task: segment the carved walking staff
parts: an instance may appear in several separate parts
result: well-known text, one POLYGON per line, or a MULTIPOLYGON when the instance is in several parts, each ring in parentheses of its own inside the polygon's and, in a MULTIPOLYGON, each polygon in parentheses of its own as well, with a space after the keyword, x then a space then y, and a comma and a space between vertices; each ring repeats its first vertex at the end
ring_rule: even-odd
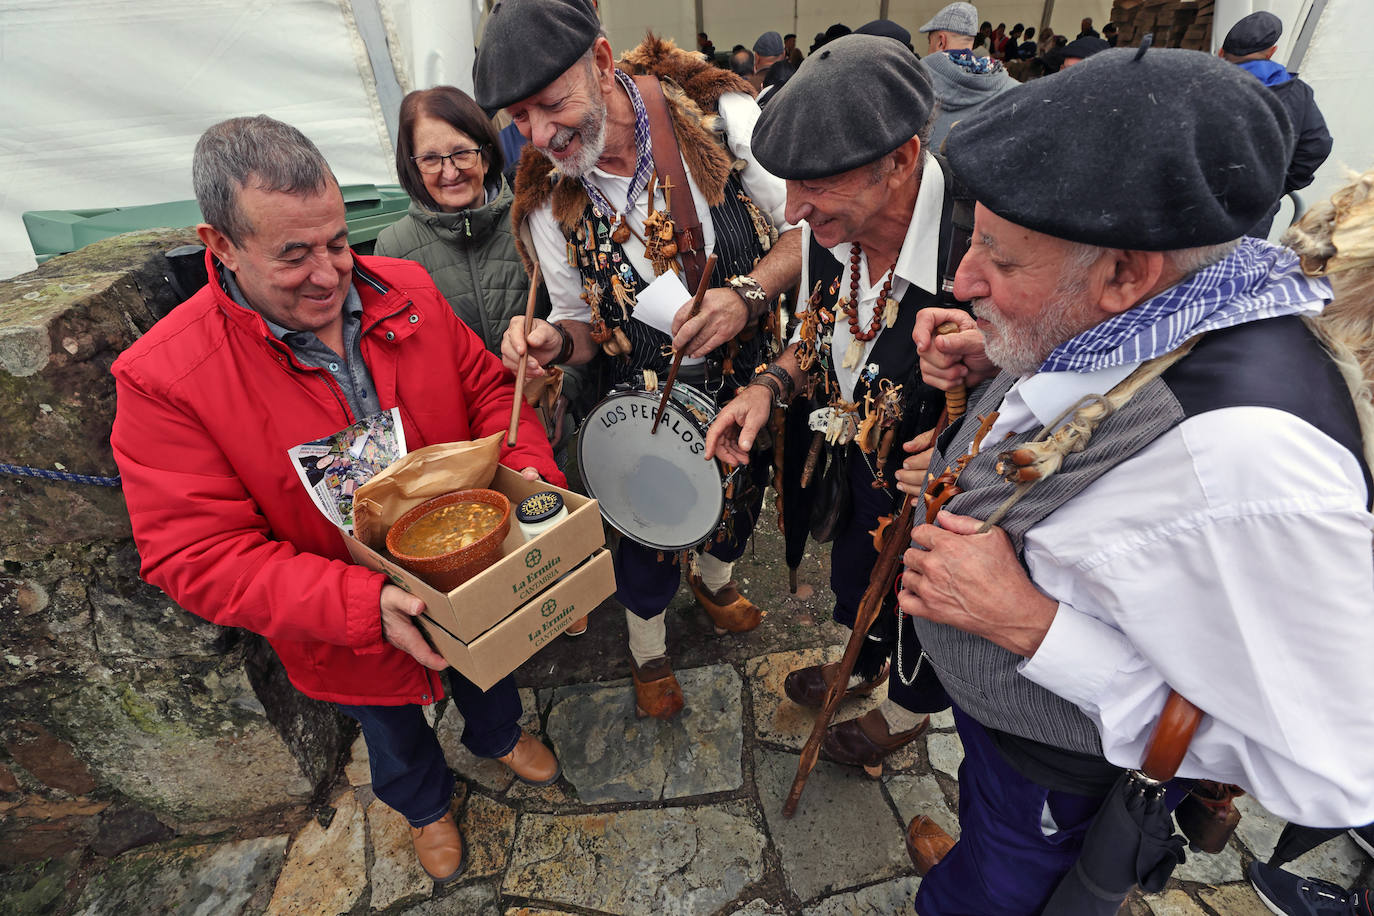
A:
MULTIPOLYGON (((520 362, 517 368, 511 417, 506 441, 507 447, 514 447, 517 443, 517 431, 523 398, 528 357, 520 362)), ((540 268, 536 262, 530 278, 530 284, 522 328, 526 341, 532 328, 539 284, 541 280, 540 268)))
MULTIPOLYGON (((791 817, 795 812, 807 780, 817 761, 825 733, 842 699, 867 634, 881 609, 884 596, 891 587, 902 556, 909 542, 915 505, 921 498, 906 494, 896 520, 886 528, 886 536, 857 611, 855 622, 842 658, 828 687, 824 703, 816 718, 811 734, 801 752, 797 772, 783 808, 784 816, 791 817)), ((966 402, 966 393, 962 385, 946 393, 946 407, 936 427, 937 431, 962 416, 966 402)), ((945 322, 936 329, 938 334, 956 333, 959 327, 953 322, 945 322)))

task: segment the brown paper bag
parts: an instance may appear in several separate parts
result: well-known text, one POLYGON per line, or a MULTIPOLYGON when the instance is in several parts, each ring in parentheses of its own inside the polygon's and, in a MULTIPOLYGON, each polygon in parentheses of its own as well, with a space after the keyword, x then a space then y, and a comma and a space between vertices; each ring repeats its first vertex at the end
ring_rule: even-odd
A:
POLYGON ((412 452, 390 465, 357 490, 354 496, 354 534, 362 543, 379 552, 384 552, 386 535, 392 524, 410 509, 431 498, 460 489, 489 487, 499 463, 501 443, 506 433, 502 431, 480 440, 430 445, 412 452))

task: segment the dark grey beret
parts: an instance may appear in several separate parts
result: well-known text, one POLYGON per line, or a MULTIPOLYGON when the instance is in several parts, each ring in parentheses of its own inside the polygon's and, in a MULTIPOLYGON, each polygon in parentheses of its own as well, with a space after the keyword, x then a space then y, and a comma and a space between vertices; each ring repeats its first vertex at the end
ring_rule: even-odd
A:
POLYGON ((1228 32, 1222 46, 1223 51, 1236 56, 1244 56, 1265 50, 1276 45, 1282 33, 1283 26, 1281 18, 1270 12, 1260 11, 1248 15, 1239 20, 1228 32))
POLYGON ((753 130, 752 149, 760 165, 782 179, 803 180, 832 176, 875 161, 920 133, 930 117, 934 102, 933 88, 914 55, 904 46, 883 36, 854 34, 835 39, 805 59, 785 85, 771 96, 753 130))
POLYGON ((1100 37, 1087 36, 1073 40, 1059 49, 1061 58, 1072 58, 1085 59, 1110 48, 1110 43, 1100 37))
POLYGON ((753 46, 753 53, 762 56, 774 57, 781 56, 785 53, 783 37, 775 31, 768 31, 760 35, 753 46))
POLYGON ((1018 225, 1067 240, 1124 249, 1169 250, 1222 243, 1243 236, 1281 196, 1293 134, 1278 96, 1241 69, 1209 54, 1189 49, 1108 49, 1057 74, 1025 83, 998 96, 952 127, 944 146, 949 163, 977 200, 994 213, 1018 225))
POLYGON ((854 34, 876 35, 892 38, 911 49, 911 34, 908 30, 892 20, 886 19, 877 19, 864 24, 854 30, 854 34))
POLYGON ((536 94, 553 82, 581 58, 595 41, 602 28, 598 15, 587 0, 499 0, 488 18, 474 66, 475 101, 489 113, 536 94))

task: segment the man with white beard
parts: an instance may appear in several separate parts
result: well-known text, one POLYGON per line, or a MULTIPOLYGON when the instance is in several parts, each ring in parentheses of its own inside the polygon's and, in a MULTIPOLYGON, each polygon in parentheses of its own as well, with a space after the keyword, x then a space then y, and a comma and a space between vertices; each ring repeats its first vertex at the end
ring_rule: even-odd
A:
MULTIPOLYGON (((766 355, 771 303, 797 280, 800 263, 799 235, 784 223, 785 186, 754 162, 749 139, 759 112, 746 81, 652 35, 617 64, 593 6, 585 0, 504 0, 492 10, 476 60, 476 100, 489 111, 505 108, 530 145, 518 169, 512 217, 527 268, 538 262, 553 305, 548 320, 537 320, 526 338, 522 320, 513 321, 503 343, 503 359, 513 369, 524 359, 529 377, 538 378, 553 364, 586 364, 600 351, 607 353, 611 384, 649 390, 668 374, 674 351, 685 354, 676 384, 696 387, 723 403, 749 382, 766 355), (694 290, 710 253, 718 259, 697 313, 683 300, 667 334, 632 316, 639 295, 657 276, 680 269, 688 290, 694 290)), ((684 699, 667 657, 664 611, 680 585, 679 555, 624 538, 614 551, 618 598, 626 609, 638 714, 670 719, 683 708, 684 699)), ((688 581, 719 633, 748 631, 758 625, 763 613, 737 590, 731 565, 743 552, 759 510, 769 462, 759 459, 730 490, 725 525, 710 536, 688 581)))

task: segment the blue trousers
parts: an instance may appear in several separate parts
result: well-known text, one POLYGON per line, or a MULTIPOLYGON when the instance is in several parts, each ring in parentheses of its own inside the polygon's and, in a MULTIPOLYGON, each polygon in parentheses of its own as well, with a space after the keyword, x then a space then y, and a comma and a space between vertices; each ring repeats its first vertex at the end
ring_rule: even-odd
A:
MULTIPOLYGON (((342 711, 359 722, 368 750, 373 792, 381 800, 407 818, 412 827, 422 827, 439 819, 449 811, 455 782, 437 738, 418 705, 384 706, 373 705, 359 706, 339 704, 342 711)), ((508 675, 484 693, 454 669, 448 669, 448 684, 455 706, 465 721, 461 741, 475 756, 493 758, 511 752, 520 736, 521 703, 513 677, 508 675)))
MULTIPOLYGON (((992 743, 984 727, 955 707, 953 712, 965 755, 959 770, 959 815, 961 835, 955 846, 923 880, 914 901, 918 916, 1032 916, 1039 913, 1060 881, 1076 862, 1086 832, 1104 797, 1052 791, 1024 777, 1008 763, 992 743), (1055 828, 1046 836, 1044 817, 1050 817, 1055 828)), ((1187 790, 1180 784, 1166 790, 1166 804, 1175 807, 1187 790)))

